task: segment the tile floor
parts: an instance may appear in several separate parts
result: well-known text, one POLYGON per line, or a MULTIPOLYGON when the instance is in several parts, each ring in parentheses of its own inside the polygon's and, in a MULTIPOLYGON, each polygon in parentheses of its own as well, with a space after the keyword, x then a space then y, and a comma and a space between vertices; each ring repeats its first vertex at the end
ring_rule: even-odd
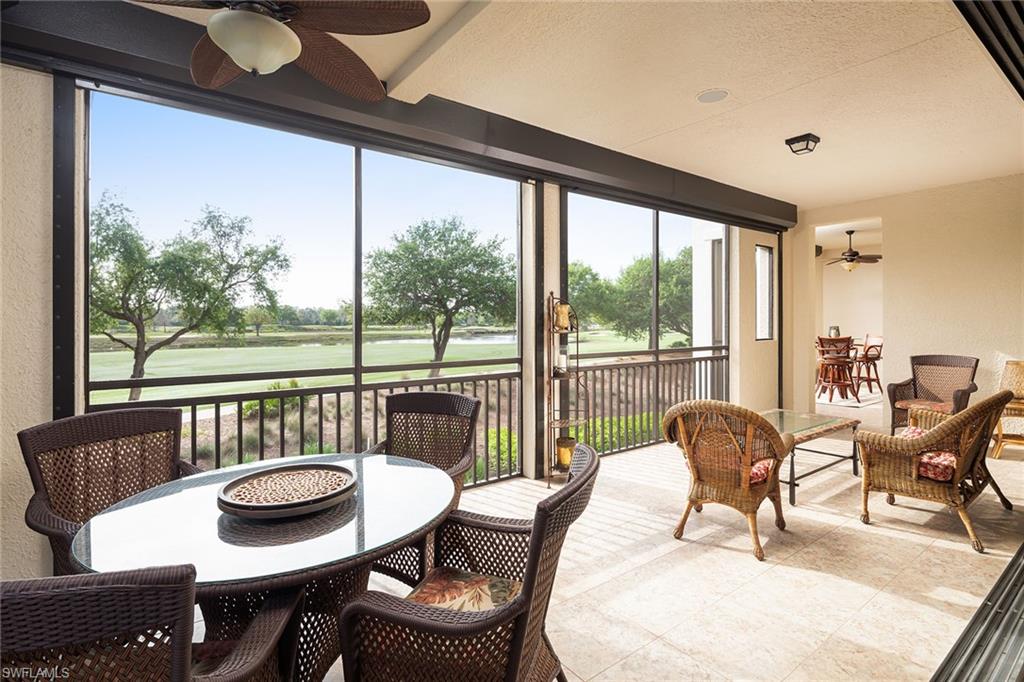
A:
MULTIPOLYGON (((763 505, 759 517, 766 560, 758 563, 751 554, 745 519, 733 510, 708 504, 702 514, 692 514, 682 541, 670 534, 683 506, 688 483, 686 470, 674 446, 664 444, 604 458, 592 503, 567 536, 547 623, 548 632, 571 680, 757 679, 761 680, 928 679, 1024 537, 1024 449, 1010 449, 990 467, 1003 490, 1020 508, 1007 513, 989 490, 971 507, 975 525, 988 550, 983 555, 972 551, 958 518, 937 505, 908 500, 889 507, 881 494, 871 496, 872 525, 859 523, 859 481, 844 464, 801 481, 796 508, 785 504, 787 531, 775 529, 770 503, 763 505)), ((466 491, 461 507, 488 514, 523 517, 549 492, 542 482, 519 479, 466 491)), ((817 441, 847 453, 850 443, 837 439, 817 441)), ((799 459, 803 468, 820 464, 809 454, 799 459)))

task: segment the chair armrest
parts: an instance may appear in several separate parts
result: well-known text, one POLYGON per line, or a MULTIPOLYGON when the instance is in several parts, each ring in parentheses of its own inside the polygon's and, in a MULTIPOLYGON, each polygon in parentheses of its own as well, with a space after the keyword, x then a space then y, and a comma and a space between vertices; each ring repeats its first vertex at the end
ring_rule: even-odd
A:
POLYGON ((895 404, 898 400, 913 399, 915 392, 914 380, 911 378, 904 381, 895 383, 891 383, 887 385, 887 393, 892 407, 895 408, 895 404))
POLYGON ((472 572, 498 576, 521 582, 524 578, 533 520, 496 518, 457 510, 452 512, 435 533, 435 565, 457 568, 472 572))
POLYGON ((363 454, 386 454, 387 452, 388 440, 384 440, 371 446, 366 450, 365 450, 363 454))
POLYGON ((414 602, 381 592, 369 591, 349 603, 341 612, 342 659, 344 663, 346 680, 369 679, 403 679, 415 674, 416 679, 452 679, 455 666, 469 662, 481 666, 483 674, 472 679, 500 679, 504 670, 504 661, 510 653, 516 629, 512 624, 526 609, 526 602, 522 595, 500 607, 478 612, 462 612, 414 602))
POLYGON ((972 381, 969 385, 961 389, 954 390, 952 395, 953 409, 953 415, 963 410, 967 407, 971 394, 978 390, 978 386, 972 381))
POLYGON ((783 451, 778 454, 780 460, 784 460, 792 452, 794 445, 794 436, 790 433, 779 433, 783 446, 783 451))
POLYGON ((197 466, 185 460, 179 459, 177 463, 178 475, 181 478, 204 472, 203 470, 197 466))
POLYGON ((290 679, 294 662, 294 649, 298 632, 298 624, 304 593, 301 588, 273 593, 269 596, 232 651, 211 672, 193 676, 196 681, 234 682, 252 679, 268 661, 275 652, 279 653, 278 663, 281 679, 290 679))
POLYGON ((471 445, 465 450, 461 459, 453 466, 446 471, 454 480, 461 480, 464 475, 470 469, 474 462, 475 458, 475 453, 471 445))
POLYGON ((33 530, 49 537, 58 539, 69 545, 82 525, 59 517, 50 506, 48 498, 45 494, 40 492, 32 496, 26 509, 25 516, 26 525, 33 530))
POLYGON ((909 412, 909 424, 925 430, 931 430, 949 418, 952 415, 924 408, 912 408, 909 412))

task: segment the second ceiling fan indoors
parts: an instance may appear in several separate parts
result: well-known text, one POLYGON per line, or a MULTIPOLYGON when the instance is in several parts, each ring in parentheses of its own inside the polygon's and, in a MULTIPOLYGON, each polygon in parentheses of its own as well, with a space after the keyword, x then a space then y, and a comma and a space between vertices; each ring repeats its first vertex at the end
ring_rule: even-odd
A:
POLYGON ((415 0, 140 0, 148 4, 218 10, 209 20, 206 33, 195 46, 191 55, 190 70, 194 83, 210 90, 223 87, 245 73, 266 75, 291 62, 334 90, 363 101, 378 102, 386 98, 385 88, 369 66, 356 53, 329 34, 380 35, 400 32, 426 24, 431 14, 425 2, 415 0))
POLYGON ((860 263, 867 263, 871 264, 879 262, 883 256, 879 254, 861 254, 852 247, 852 238, 855 233, 853 229, 845 232, 848 236, 848 249, 841 254, 839 258, 834 259, 826 263, 826 265, 841 263, 843 268, 848 271, 856 269, 860 263))

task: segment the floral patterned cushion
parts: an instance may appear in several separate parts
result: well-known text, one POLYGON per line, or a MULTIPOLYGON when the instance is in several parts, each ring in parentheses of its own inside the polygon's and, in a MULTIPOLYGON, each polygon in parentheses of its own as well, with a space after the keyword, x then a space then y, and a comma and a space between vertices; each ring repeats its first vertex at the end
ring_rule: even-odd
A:
MULTIPOLYGON (((923 477, 942 482, 951 481, 954 475, 957 463, 955 454, 947 451, 935 451, 922 454, 918 466, 918 475, 923 477)), ((900 435, 905 438, 918 438, 925 434, 927 430, 914 426, 909 426, 900 435)))
MULTIPOLYGON (((762 459, 752 465, 750 475, 750 485, 756 485, 764 482, 767 480, 771 470, 771 464, 773 460, 769 459, 762 459)), ((685 460, 684 462, 689 470, 689 462, 685 460)), ((740 464, 737 460, 737 466, 740 464)))
POLYGON ((922 408, 940 412, 947 414, 952 414, 954 407, 953 402, 939 402, 922 399, 906 399, 897 401, 894 406, 898 409, 922 408))
POLYGON ((475 612, 488 610, 509 602, 518 595, 522 587, 520 582, 500 577, 473 573, 449 567, 437 567, 429 571, 426 578, 419 584, 407 598, 412 601, 458 611, 475 612))

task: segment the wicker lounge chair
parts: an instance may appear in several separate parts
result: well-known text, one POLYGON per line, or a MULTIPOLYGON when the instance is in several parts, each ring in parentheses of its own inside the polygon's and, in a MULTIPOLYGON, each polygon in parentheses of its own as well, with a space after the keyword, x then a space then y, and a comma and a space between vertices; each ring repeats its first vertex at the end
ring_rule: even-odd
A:
POLYGON ((572 461, 570 482, 537 505, 534 521, 502 519, 455 511, 436 533, 435 550, 438 565, 407 599, 371 591, 347 606, 342 613, 345 675, 346 681, 373 680, 388 681, 451 680, 468 681, 565 679, 560 664, 544 632, 544 623, 561 548, 569 527, 587 506, 600 464, 592 448, 578 444, 572 461))
POLYGON ((26 671, 25 678, 87 680, 167 680, 268 681, 290 679, 294 660, 298 608, 302 598, 301 590, 278 593, 267 599, 255 620, 238 641, 193 645, 195 569, 190 565, 117 572, 0 582, 0 626, 3 630, 0 663, 5 671, 26 671))
MULTIPOLYGON (((475 460, 472 446, 480 405, 479 399, 455 393, 437 392, 411 392, 386 396, 386 439, 370 448, 367 453, 396 455, 426 462, 444 470, 451 476, 456 489, 456 507, 463 488, 465 475, 475 460)), ((413 586, 419 583, 427 572, 429 536, 423 542, 403 548, 375 563, 374 570, 413 586)))
POLYGON ((665 440, 677 443, 684 453, 692 476, 687 506, 674 532, 675 538, 680 539, 691 510, 701 511, 705 502, 723 503, 744 514, 747 519, 755 558, 763 561, 764 555, 757 531, 757 510, 766 497, 771 499, 776 512, 776 527, 785 529, 779 486, 779 468, 793 446, 792 435, 778 433, 770 423, 757 413, 742 407, 715 400, 695 400, 680 403, 669 409, 663 418, 662 427, 665 440))
POLYGON ((197 467, 179 458, 181 423, 181 411, 176 409, 130 409, 99 412, 57 420, 21 431, 18 437, 34 490, 26 512, 26 522, 29 527, 48 537, 53 552, 53 574, 66 575, 77 572, 69 556, 71 542, 83 523, 115 503, 149 488, 200 471, 197 467))
POLYGON ((911 357, 912 377, 902 382, 888 384, 887 389, 891 411, 891 436, 897 428, 908 426, 908 409, 917 407, 954 415, 967 407, 971 394, 977 390, 974 380, 979 360, 972 357, 949 355, 919 355, 911 357))
POLYGON ((868 496, 871 491, 887 493, 887 503, 894 504, 896 494, 945 504, 956 510, 967 531, 974 549, 980 553, 984 549, 974 530, 967 508, 988 485, 992 487, 1004 507, 1009 511, 1013 507, 999 488, 987 467, 986 454, 997 422, 1004 408, 1014 395, 1009 391, 1002 391, 955 415, 919 408, 910 409, 910 429, 899 436, 890 436, 859 430, 855 436, 863 466, 861 522, 869 523, 868 496))

